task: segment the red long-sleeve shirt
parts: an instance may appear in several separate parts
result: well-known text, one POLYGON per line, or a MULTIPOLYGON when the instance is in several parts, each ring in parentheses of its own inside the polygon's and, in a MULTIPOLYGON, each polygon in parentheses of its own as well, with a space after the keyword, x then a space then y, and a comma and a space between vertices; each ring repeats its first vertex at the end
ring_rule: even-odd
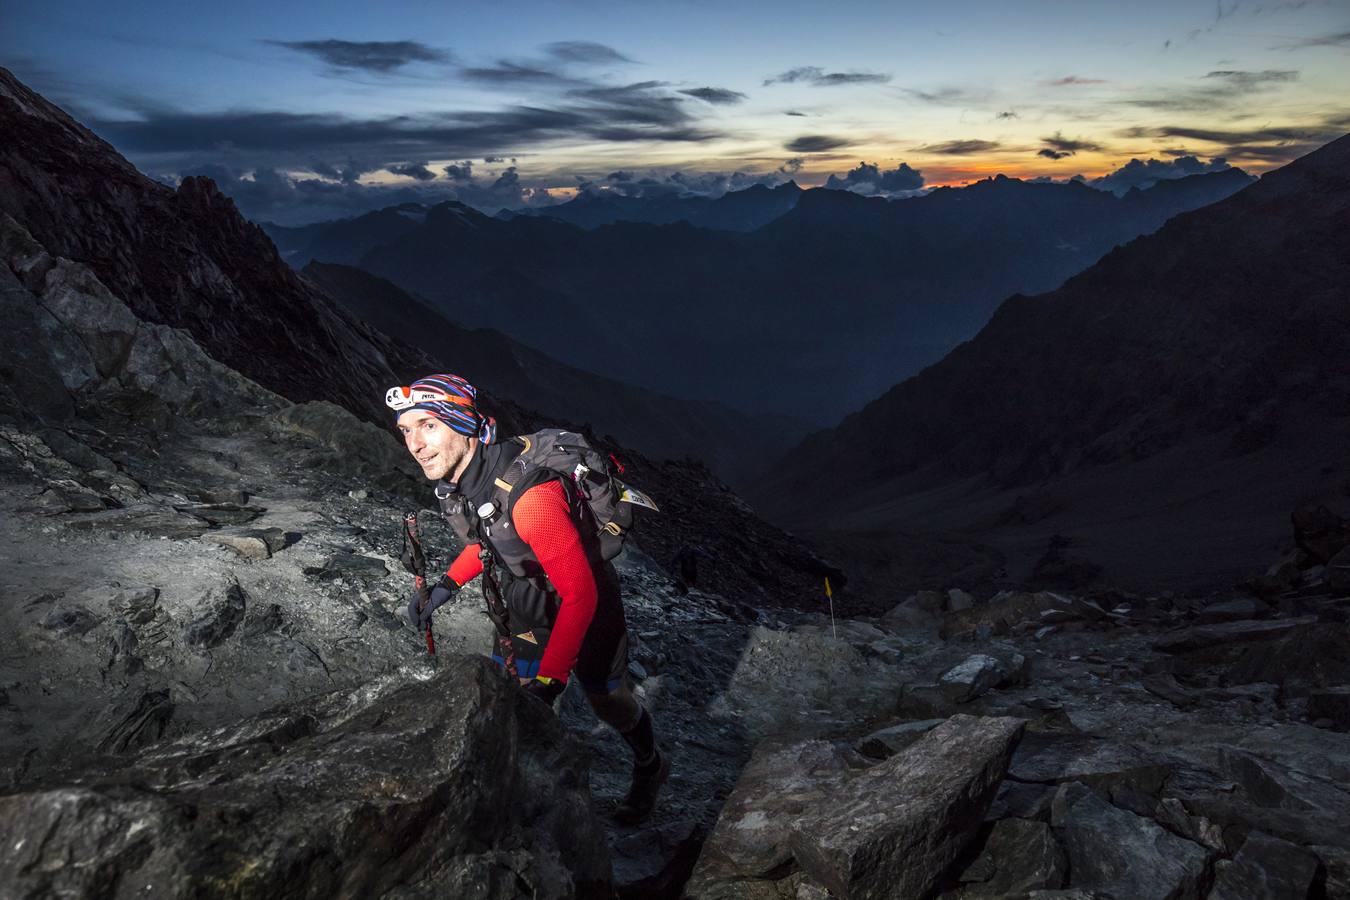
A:
MULTIPOLYGON (((555 479, 528 488, 516 502, 512 516, 517 535, 530 546, 561 601, 558 614, 547 643, 538 675, 565 682, 577 659, 583 640, 595 613, 598 594, 593 572, 572 517, 562 485, 555 479)), ((481 574, 480 545, 475 543, 466 547, 450 566, 447 575, 460 586, 481 574)))

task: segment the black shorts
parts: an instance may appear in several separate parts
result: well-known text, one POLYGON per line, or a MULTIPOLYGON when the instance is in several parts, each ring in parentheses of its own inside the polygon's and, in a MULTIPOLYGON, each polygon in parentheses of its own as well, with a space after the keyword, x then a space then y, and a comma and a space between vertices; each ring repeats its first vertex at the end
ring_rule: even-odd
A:
MULTIPOLYGON (((582 643, 574 669, 575 676, 585 691, 594 694, 611 693, 620 686, 627 672, 629 643, 618 575, 612 564, 606 561, 596 572, 597 607, 582 643)), ((507 575, 502 580, 503 594, 509 611, 510 639, 518 675, 523 678, 533 677, 538 672, 561 601, 551 587, 536 580, 507 575)), ((499 665, 506 665, 500 647, 494 645, 490 656, 499 665)))

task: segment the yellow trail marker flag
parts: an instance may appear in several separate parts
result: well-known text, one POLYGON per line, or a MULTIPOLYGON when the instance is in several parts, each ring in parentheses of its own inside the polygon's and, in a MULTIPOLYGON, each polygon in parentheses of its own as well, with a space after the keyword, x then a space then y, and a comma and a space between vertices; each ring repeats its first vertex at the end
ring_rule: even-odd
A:
POLYGON ((833 636, 837 640, 837 627, 835 620, 832 596, 832 590, 828 576, 824 578, 825 593, 829 601, 833 636))

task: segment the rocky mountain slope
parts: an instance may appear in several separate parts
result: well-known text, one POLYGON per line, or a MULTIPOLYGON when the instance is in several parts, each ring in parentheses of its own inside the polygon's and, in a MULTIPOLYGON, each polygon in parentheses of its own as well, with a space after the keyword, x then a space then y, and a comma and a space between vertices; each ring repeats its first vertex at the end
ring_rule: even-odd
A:
POLYGON ((144 177, 111 147, 0 68, 0 128, 7 136, 0 149, 0 210, 13 216, 52 254, 82 262, 141 319, 187 330, 208 354, 272 390, 294 400, 329 399, 371 417, 379 416, 383 388, 394 382, 393 372, 424 364, 425 357, 399 345, 346 314, 287 267, 260 228, 244 220, 208 178, 188 178, 175 190, 144 177))
POLYGON ((806 432, 805 426, 784 419, 739 413, 714 400, 692 401, 652 392, 576 369, 490 329, 466 329, 446 319, 441 312, 407 294, 390 282, 349 266, 312 262, 301 273, 353 315, 385 333, 400 335, 432 357, 454 362, 457 371, 472 373, 476 386, 536 410, 554 411, 601 434, 618 435, 623 443, 656 460, 689 457, 701 460, 727 480, 738 484, 754 476, 806 432))
POLYGON ((886 533, 960 531, 969 538, 998 545, 1015 577, 1025 577, 1056 533, 1076 541, 1118 580, 1201 576, 1214 583, 1254 574, 1251 563, 1272 551, 1292 509, 1310 501, 1340 503, 1350 483, 1343 446, 1350 433, 1350 241, 1350 138, 1343 138, 1275 172, 1226 201, 1174 218, 1155 234, 1132 241, 1050 294, 1008 299, 977 337, 830 430, 815 434, 765 477, 752 495, 759 509, 792 526, 872 531, 879 547, 886 533))
POLYGON ((340 226, 353 234, 348 247, 336 232, 325 246, 333 261, 352 262, 437 305, 447 316, 468 326, 495 328, 568 364, 653 390, 697 400, 710 396, 740 409, 807 419, 818 426, 832 424, 977 331, 1009 292, 1050 290, 1122 242, 1155 229, 1173 214, 1231 195, 1251 180, 1234 169, 1164 184, 1121 198, 1077 184, 1034 184, 1001 178, 908 200, 868 199, 837 190, 805 190, 791 210, 751 233, 718 232, 690 225, 625 222, 587 230, 545 217, 522 216, 503 222, 451 201, 426 210, 420 222, 408 211, 386 210, 340 226), (388 238, 379 239, 379 222, 391 222, 388 238))

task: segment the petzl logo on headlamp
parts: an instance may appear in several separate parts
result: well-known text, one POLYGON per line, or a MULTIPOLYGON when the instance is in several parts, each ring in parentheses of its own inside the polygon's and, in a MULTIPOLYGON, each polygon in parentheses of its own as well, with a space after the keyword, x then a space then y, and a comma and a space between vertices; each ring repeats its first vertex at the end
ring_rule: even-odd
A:
POLYGON ((450 395, 443 392, 399 386, 390 388, 386 393, 385 402, 388 407, 397 411, 406 410, 420 403, 429 402, 444 402, 462 406, 472 406, 472 401, 466 398, 450 395))

